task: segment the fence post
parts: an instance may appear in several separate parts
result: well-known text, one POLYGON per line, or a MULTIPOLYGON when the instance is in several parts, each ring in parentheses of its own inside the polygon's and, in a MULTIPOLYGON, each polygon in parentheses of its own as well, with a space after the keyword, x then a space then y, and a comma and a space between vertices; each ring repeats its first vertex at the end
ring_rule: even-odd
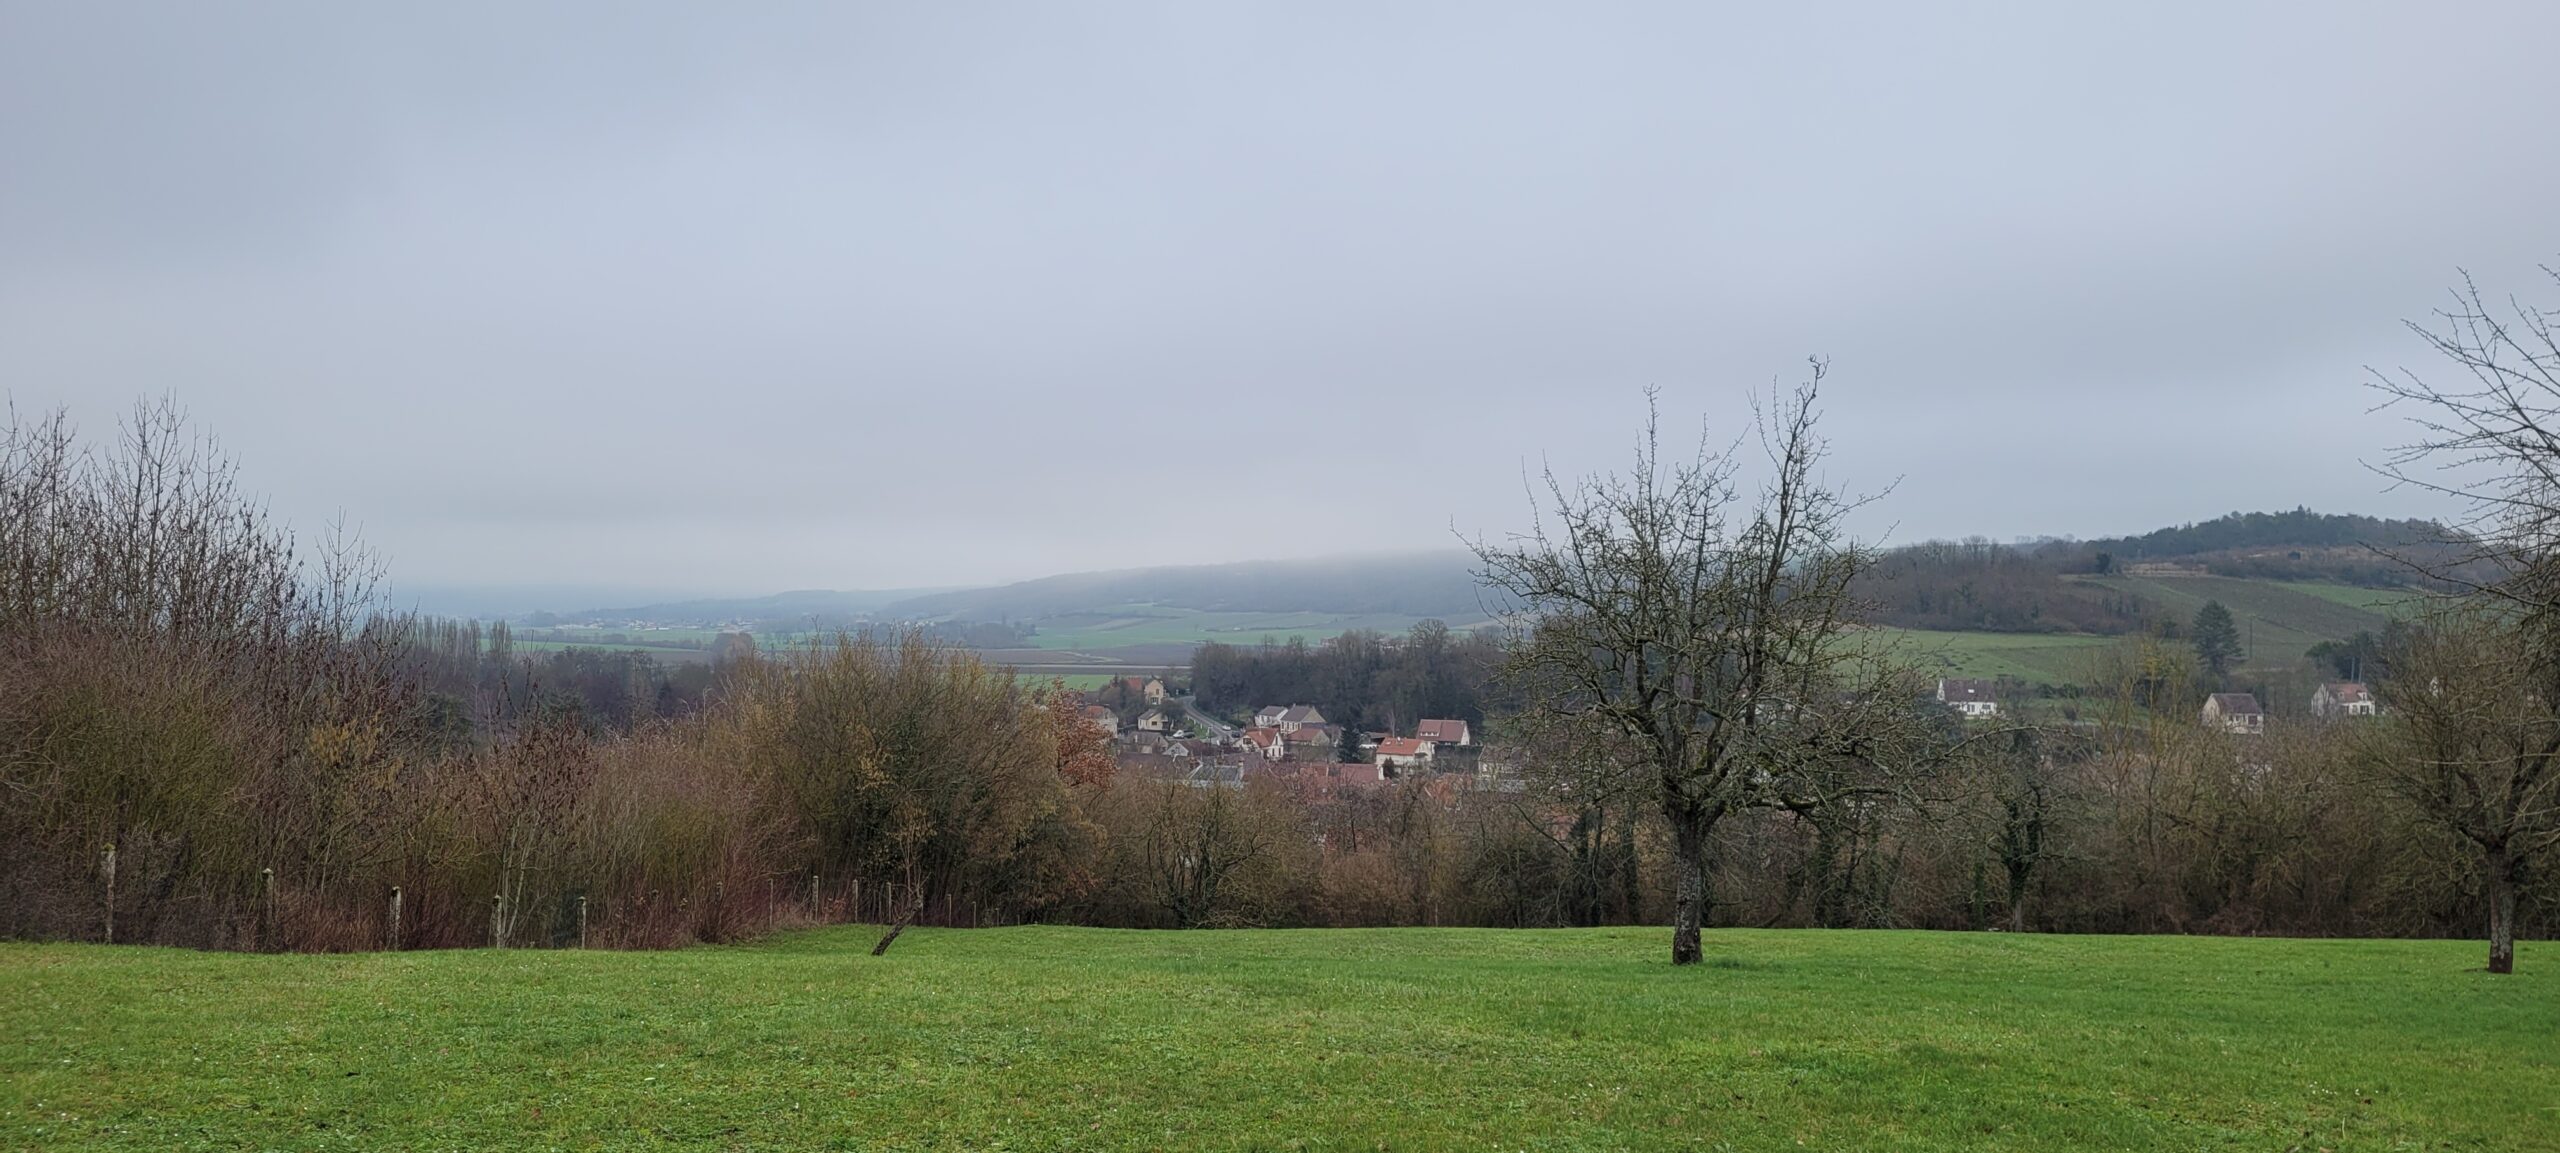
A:
POLYGON ((491 948, 504 948, 503 917, 503 893, 493 895, 492 911, 490 929, 491 948))
POLYGON ((273 871, 271 867, 262 867, 261 871, 264 909, 261 920, 262 948, 275 949, 280 938, 275 928, 275 895, 273 871))
POLYGON ((588 898, 582 895, 577 898, 577 913, 579 946, 582 950, 588 947, 588 935, 587 931, 588 917, 588 898))
POLYGON ((104 880, 105 893, 104 912, 104 943, 113 944, 116 867, 116 851, 114 845, 110 844, 104 848, 101 868, 104 880))
POLYGON ((398 886, 394 886, 391 891, 389 906, 389 927, 387 947, 389 951, 399 951, 401 942, 400 927, 402 908, 402 889, 398 886))

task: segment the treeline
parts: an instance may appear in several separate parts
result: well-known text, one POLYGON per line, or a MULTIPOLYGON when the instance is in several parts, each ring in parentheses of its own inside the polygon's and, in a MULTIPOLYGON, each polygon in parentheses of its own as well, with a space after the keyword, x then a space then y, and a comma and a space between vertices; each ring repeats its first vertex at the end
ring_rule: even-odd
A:
POLYGON ((741 643, 753 648, 743 635, 724 635, 708 661, 663 662, 645 650, 592 647, 520 652, 508 624, 431 618, 402 618, 397 621, 398 670, 414 692, 422 726, 449 747, 461 747, 487 732, 509 730, 529 723, 562 724, 594 736, 628 735, 655 722, 676 720, 698 714, 708 701, 720 668, 741 643))
MULTIPOLYGON (((2432 521, 2387 519, 2356 515, 2323 514, 2302 507, 2282 512, 2233 512, 2210 520, 2161 529, 2136 536, 2079 542, 2078 547, 2093 557, 2102 552, 2127 561, 2173 559, 2247 550, 2398 549, 2442 543, 2452 538, 2451 530, 2432 521)), ((2406 568, 2392 575, 2393 584, 2407 580, 2406 568)))
MULTIPOLYGON (((346 547, 306 553, 233 488, 232 471, 163 410, 145 410, 119 444, 87 449, 59 419, 8 430, 0 460, 0 935, 267 949, 679 944, 851 916, 970 924, 1032 919, 1127 926, 1660 923, 1669 913, 1671 846, 1652 782, 1617 749, 1543 746, 1508 733, 1493 688, 1503 652, 1491 639, 1425 624, 1408 635, 1204 650, 1192 673, 1209 708, 1309 702, 1349 725, 1407 731, 1418 717, 1463 717, 1493 742, 1471 768, 1363 786, 1297 764, 1221 766, 1166 758, 1160 770, 1120 772, 1077 695, 1027 681, 922 636, 854 636, 774 655, 732 643, 712 662, 667 668, 638 653, 520 654, 504 629, 369 613, 365 563, 346 547)), ((1714 833, 1710 923, 2328 934, 2457 934, 2479 923, 2480 884, 2403 801, 2358 775, 2360 726, 2277 725, 2258 739, 2207 732, 2161 703, 2192 699, 2167 656, 2139 662, 2072 727, 1983 738, 1913 787, 1740 813, 1714 833)), ((2536 873, 2521 892, 2525 933, 2548 933, 2560 896, 2536 873)), ((1908 706, 1954 741, 1963 727, 1915 693, 1908 706)))
POLYGON ((1485 722, 1501 658, 1501 645, 1484 633, 1454 631, 1438 620, 1424 620, 1399 638, 1368 630, 1351 630, 1311 646, 1300 638, 1248 648, 1212 643, 1195 650, 1190 671, 1197 700, 1205 708, 1234 715, 1267 705, 1313 704, 1334 724, 1409 736, 1416 721, 1427 718, 1460 718, 1479 728, 1485 722))
POLYGON ((1873 607, 1878 623, 1913 629, 2006 632, 2074 632, 2116 635, 2151 630, 2162 618, 2159 608, 2137 594, 2069 579, 2081 563, 2078 547, 2061 543, 2026 548, 1977 539, 1960 542, 1930 542, 1887 552, 1856 584, 1856 593, 1873 607))
MULTIPOLYGON (((2193 716, 2141 707, 2139 686, 2122 685, 2081 725, 2012 729, 1960 722, 1915 699, 1957 754, 1898 790, 1740 812, 1717 828, 1710 849, 1708 925, 2313 936, 2471 936, 2480 932, 2491 898, 2461 845, 2375 775, 2387 731, 2372 721, 2273 721, 2263 736, 2207 730, 2193 716)), ((1655 809, 1652 780, 1595 750, 1545 749, 1501 734, 1476 773, 1412 776, 1369 791, 1306 789, 1283 766, 1228 789, 1128 774, 1093 795, 1101 879, 1087 897, 1053 912, 1092 924, 1151 927, 1440 925, 1551 926, 1666 923, 1674 890, 1673 834, 1655 809)), ((2519 892, 2519 933, 2544 938, 2560 927, 2560 877, 2534 873, 2519 892)), ((2189 699, 2188 685, 2152 686, 2167 698, 2189 699)))
MULTIPOLYGON (((2472 936, 2487 919, 2488 898, 2462 847, 2371 778, 2356 725, 2272 722, 2265 736, 2209 731, 2183 716, 2143 722, 2124 709, 2118 723, 2063 732, 2025 732, 1991 739, 1936 788, 1932 803, 1751 814, 1718 834, 1715 921, 1723 924, 2315 936, 2472 936)), ((2523 899, 2525 934, 2548 936, 2560 917, 2560 884, 2538 877, 2523 899)))
POLYGON ((1018 915, 1085 892, 1090 829, 1072 794, 1104 785, 1111 762, 1069 698, 913 637, 893 643, 855 637, 774 659, 734 650, 707 667, 666 670, 640 654, 577 652, 516 658, 504 632, 371 612, 367 562, 343 544, 310 555, 235 488, 234 470, 163 407, 142 409, 116 444, 87 446, 60 417, 10 428, 0 446, 0 816, 0 934, 291 949, 560 944, 654 945, 737 936, 809 912, 813 877, 837 892, 864 881, 919 916, 932 894, 947 918, 998 901, 1018 915))

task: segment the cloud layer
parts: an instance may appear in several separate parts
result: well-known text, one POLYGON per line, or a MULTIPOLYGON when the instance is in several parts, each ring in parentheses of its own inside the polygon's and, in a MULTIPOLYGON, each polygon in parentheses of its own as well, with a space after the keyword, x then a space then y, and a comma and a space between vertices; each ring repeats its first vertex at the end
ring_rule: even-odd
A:
POLYGON ((345 509, 407 579, 438 584, 568 582, 729 591, 970 583, 1082 568, 1447 545, 1452 530, 1499 533, 1524 519, 1523 466, 1578 472, 1622 463, 1653 384, 1674 427, 1745 420, 1749 393, 1831 357, 1830 432, 1843 484, 1898 487, 1868 529, 1900 536, 2118 533, 2250 507, 2436 513, 2360 469, 2404 434, 2357 386, 2365 366, 2423 362, 2398 322, 2431 309, 2462 267, 2501 291, 2558 254, 2553 5, 2192 7, 1741 12, 1704 6, 1114 6, 724 8, 442 4, 419 16, 358 6, 0 5, 0 377, 20 408, 65 404, 96 430, 139 395, 173 394, 245 462, 250 482, 304 524, 345 509))

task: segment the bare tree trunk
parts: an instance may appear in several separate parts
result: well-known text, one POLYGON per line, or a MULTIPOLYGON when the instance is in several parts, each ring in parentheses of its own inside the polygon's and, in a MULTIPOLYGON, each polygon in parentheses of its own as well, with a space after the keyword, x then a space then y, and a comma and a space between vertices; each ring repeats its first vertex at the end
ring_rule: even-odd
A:
POLYGON ((1694 814, 1685 814, 1676 823, 1675 848, 1676 898, 1672 958, 1674 966, 1700 963, 1702 959, 1701 931, 1706 905, 1706 832, 1703 822, 1694 814))
POLYGON ((884 955, 895 941, 918 917, 925 907, 924 890, 922 884, 909 885, 912 896, 898 912, 894 921, 886 933, 877 943, 872 951, 874 957, 884 955))
POLYGON ((2494 974, 2512 974, 2514 961, 2514 929, 2516 894, 2511 868, 2503 855, 2491 857, 2489 864, 2488 893, 2490 908, 2490 941, 2487 971, 2494 974))
POLYGON ((1642 923, 1644 912, 1644 891, 1636 846, 1635 831, 1641 810, 1639 804, 1631 798, 1617 828, 1618 849, 1615 855, 1622 919, 1615 923, 1642 923))

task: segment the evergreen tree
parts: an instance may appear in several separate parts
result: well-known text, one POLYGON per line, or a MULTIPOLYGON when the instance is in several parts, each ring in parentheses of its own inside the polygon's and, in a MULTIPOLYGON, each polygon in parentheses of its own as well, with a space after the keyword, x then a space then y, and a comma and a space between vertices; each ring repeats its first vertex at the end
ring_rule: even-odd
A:
POLYGON ((2199 658, 2213 677, 2219 679, 2226 675, 2233 663, 2242 655, 2239 635, 2232 614, 2217 599, 2206 603, 2197 613, 2192 626, 2192 642, 2199 658))

